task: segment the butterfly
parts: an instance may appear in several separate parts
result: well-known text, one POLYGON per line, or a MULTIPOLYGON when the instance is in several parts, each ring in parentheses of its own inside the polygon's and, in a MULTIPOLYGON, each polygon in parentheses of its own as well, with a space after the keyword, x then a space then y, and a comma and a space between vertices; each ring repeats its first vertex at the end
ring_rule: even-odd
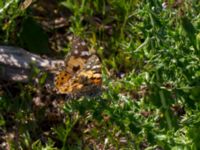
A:
POLYGON ((64 69, 57 74, 55 78, 55 85, 57 92, 61 94, 65 94, 71 97, 92 96, 98 95, 101 91, 102 80, 101 67, 101 63, 99 58, 96 53, 91 53, 88 48, 86 42, 77 37, 72 39, 71 50, 67 56, 65 60, 65 65, 64 69))

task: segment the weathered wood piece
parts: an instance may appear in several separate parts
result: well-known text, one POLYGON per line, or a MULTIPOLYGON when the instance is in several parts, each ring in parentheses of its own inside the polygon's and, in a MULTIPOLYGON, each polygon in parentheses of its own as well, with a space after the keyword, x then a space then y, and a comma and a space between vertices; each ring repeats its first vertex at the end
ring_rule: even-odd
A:
MULTIPOLYGON (((30 81, 31 74, 33 73, 33 68, 38 68, 41 72, 45 72, 46 73, 50 76, 54 75, 58 70, 59 66, 63 66, 64 65, 64 61, 62 60, 54 60, 50 58, 43 58, 40 56, 29 52, 21 48, 9 46, 0 46, 0 79, 2 80, 18 82, 26 82, 30 81)), ((48 82, 52 82, 51 80, 48 82)))

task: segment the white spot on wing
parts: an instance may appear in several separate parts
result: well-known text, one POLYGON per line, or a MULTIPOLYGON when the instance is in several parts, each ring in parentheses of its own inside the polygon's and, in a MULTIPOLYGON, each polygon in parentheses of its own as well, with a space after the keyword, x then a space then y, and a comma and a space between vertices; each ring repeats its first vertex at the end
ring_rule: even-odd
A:
POLYGON ((82 51, 81 54, 81 56, 89 56, 90 55, 88 51, 82 51))
POLYGON ((93 69, 98 69, 102 67, 100 65, 96 65, 91 68, 93 69))
POLYGON ((77 47, 79 46, 75 45, 75 49, 79 48, 77 47))
POLYGON ((86 44, 83 40, 81 43, 82 46, 85 46, 86 44))
POLYGON ((80 51, 76 50, 75 49, 74 54, 78 54, 79 52, 80 51))
POLYGON ((89 65, 87 65, 86 68, 89 69, 92 67, 89 65))

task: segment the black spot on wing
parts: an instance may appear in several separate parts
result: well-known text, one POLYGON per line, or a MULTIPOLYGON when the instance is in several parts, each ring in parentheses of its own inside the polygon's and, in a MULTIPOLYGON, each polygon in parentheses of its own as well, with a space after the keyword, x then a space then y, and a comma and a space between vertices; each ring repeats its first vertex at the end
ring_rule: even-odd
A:
POLYGON ((80 65, 76 66, 72 66, 74 67, 72 68, 74 72, 78 72, 76 71, 80 70, 80 65))

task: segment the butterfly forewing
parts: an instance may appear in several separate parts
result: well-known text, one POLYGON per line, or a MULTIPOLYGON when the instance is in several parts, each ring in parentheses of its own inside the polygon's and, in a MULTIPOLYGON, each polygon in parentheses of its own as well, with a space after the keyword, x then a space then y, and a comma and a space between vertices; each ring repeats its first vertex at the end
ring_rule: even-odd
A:
POLYGON ((87 60, 91 55, 89 52, 89 50, 87 46, 85 41, 84 41, 79 38, 75 37, 72 39, 71 50, 65 59, 66 70, 70 73, 74 74, 75 73, 81 69, 82 69, 87 60))

